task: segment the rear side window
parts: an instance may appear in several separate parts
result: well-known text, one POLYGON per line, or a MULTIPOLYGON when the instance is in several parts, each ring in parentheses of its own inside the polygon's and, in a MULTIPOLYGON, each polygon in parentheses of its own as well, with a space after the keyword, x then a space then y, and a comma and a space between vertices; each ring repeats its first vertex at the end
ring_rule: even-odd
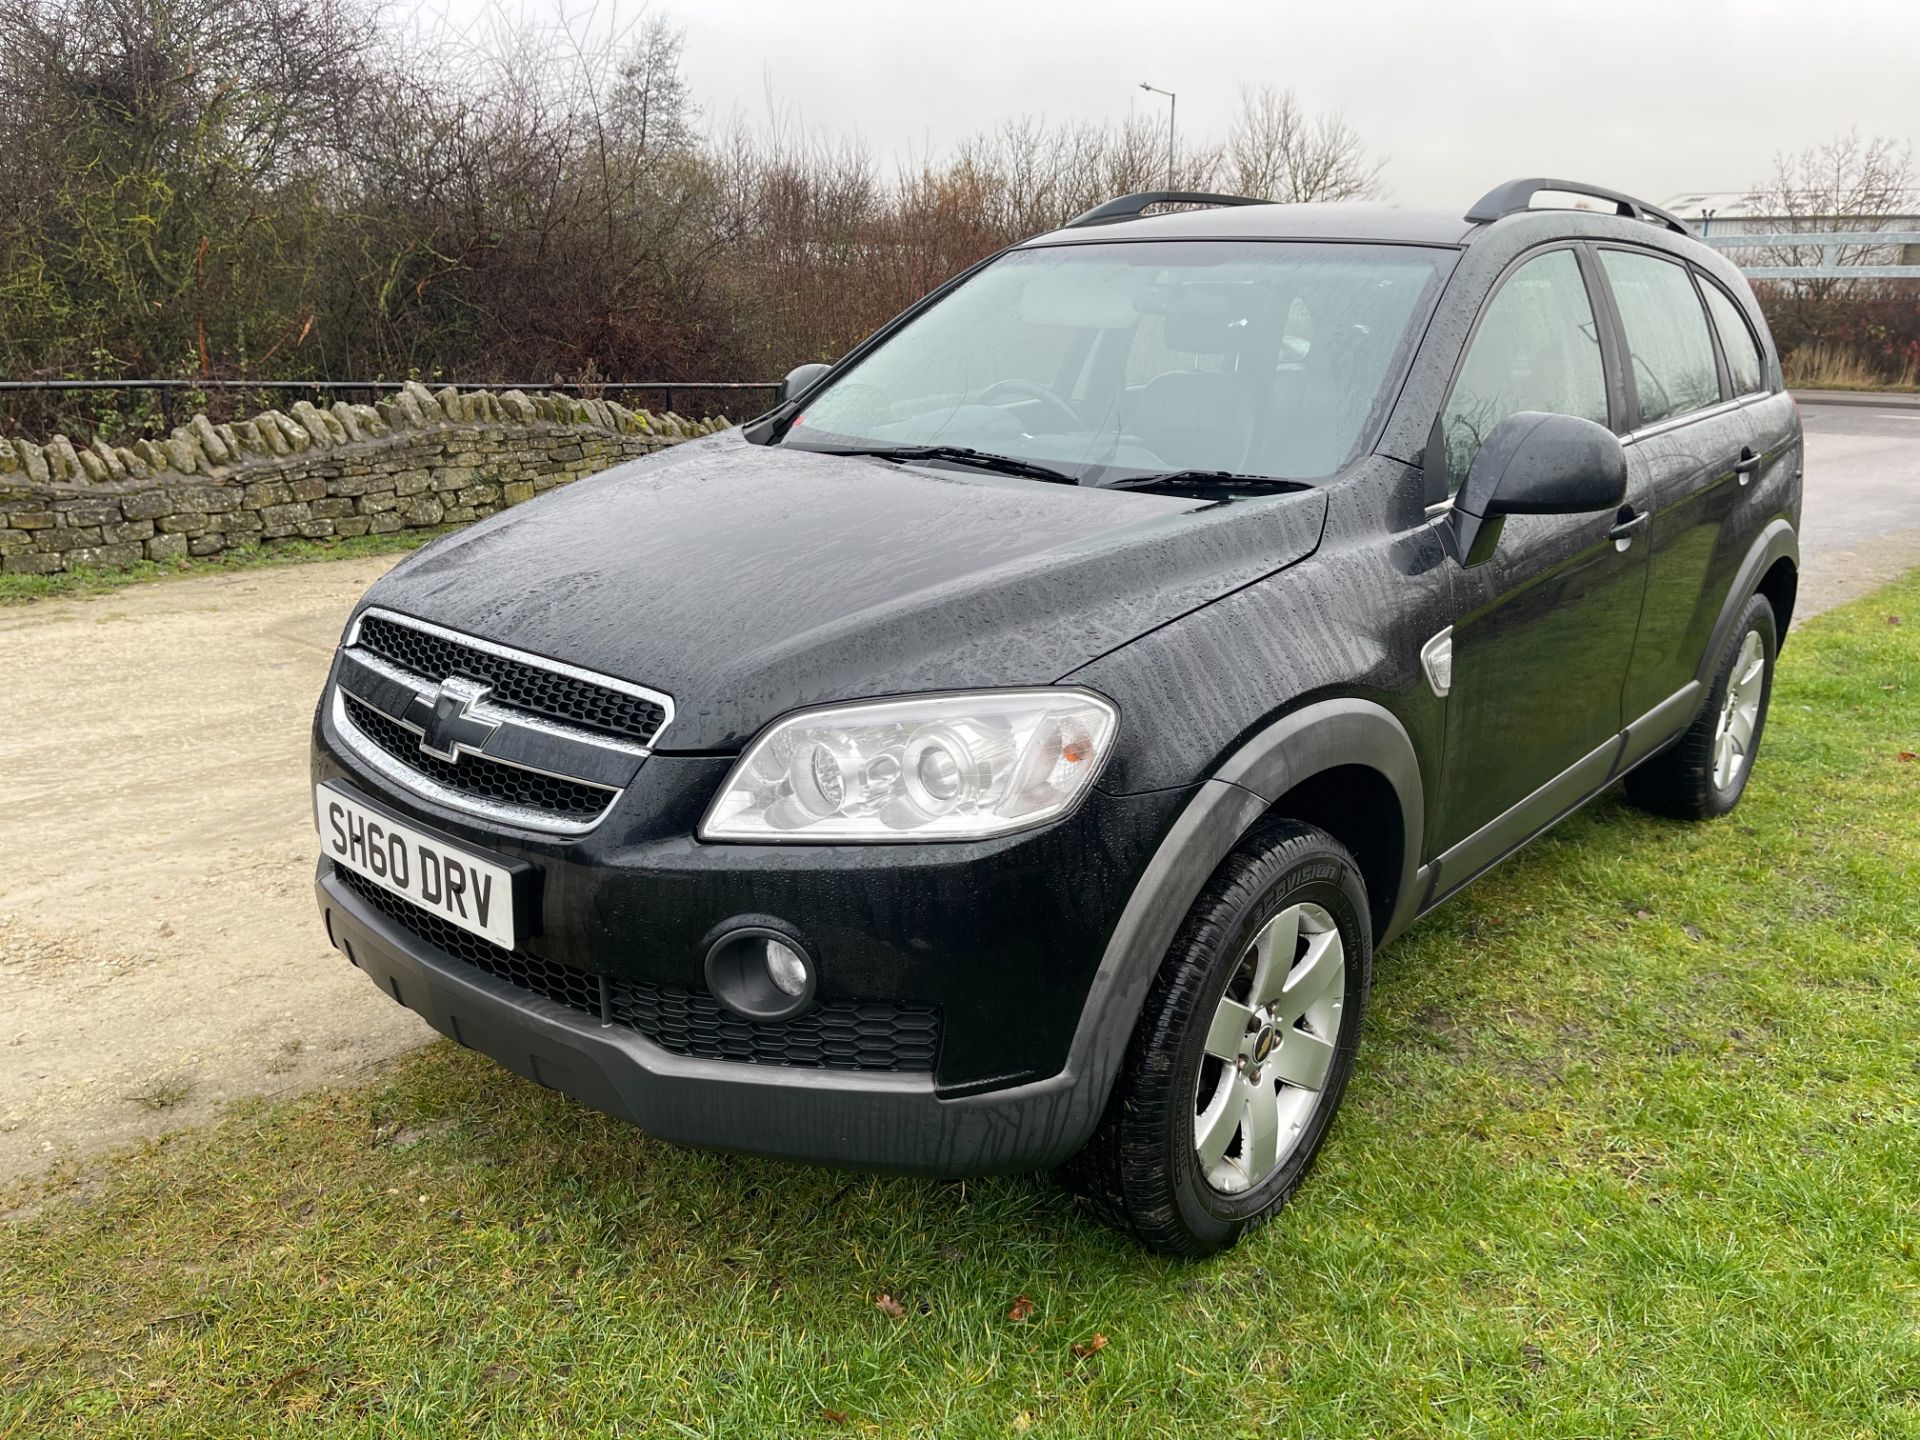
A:
POLYGON ((1759 345, 1739 306, 1715 284, 1703 281, 1701 288, 1720 338, 1735 395, 1744 395, 1762 391, 1766 388, 1764 380, 1765 367, 1759 345))
POLYGON ((1509 276, 1485 310, 1441 419, 1450 493, 1458 490, 1487 436, 1500 421, 1519 411, 1540 411, 1572 415, 1606 425, 1608 413, 1605 376, 1594 315, 1577 260, 1571 251, 1558 249, 1529 260, 1509 276))
POLYGON ((1720 398, 1718 374, 1706 318, 1688 271, 1678 263, 1643 253, 1601 250, 1601 259, 1621 317, 1639 401, 1639 424, 1649 425, 1716 404, 1720 398))

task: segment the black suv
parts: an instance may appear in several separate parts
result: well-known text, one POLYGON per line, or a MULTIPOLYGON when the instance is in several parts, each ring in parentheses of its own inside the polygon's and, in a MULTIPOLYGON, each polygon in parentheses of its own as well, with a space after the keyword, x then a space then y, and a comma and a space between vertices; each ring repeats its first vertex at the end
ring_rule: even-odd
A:
POLYGON ((1795 593, 1802 437, 1763 318, 1738 270, 1654 206, 1588 185, 1533 179, 1500 186, 1461 217, 1358 205, 1285 206, 1173 192, 1120 198, 960 275, 834 365, 796 369, 777 408, 746 426, 581 481, 432 544, 378 582, 351 618, 313 729, 320 900, 331 941, 393 997, 466 1046, 668 1140, 826 1163, 951 1175, 1056 1166, 1097 1213, 1173 1254, 1215 1251, 1273 1212, 1303 1179, 1352 1072, 1375 948, 1616 779, 1640 805, 1683 819, 1726 813, 1748 782, 1795 593), (1543 208, 1543 191, 1584 195, 1584 207, 1543 208))

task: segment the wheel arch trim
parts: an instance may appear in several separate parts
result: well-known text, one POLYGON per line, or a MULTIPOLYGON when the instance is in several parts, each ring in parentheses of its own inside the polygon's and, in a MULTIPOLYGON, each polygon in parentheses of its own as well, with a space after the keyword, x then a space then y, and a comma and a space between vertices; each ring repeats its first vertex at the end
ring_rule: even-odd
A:
POLYGON ((1086 1135, 1099 1120, 1152 981, 1195 899, 1226 856, 1287 791, 1315 775, 1343 766, 1362 765, 1382 773, 1400 800, 1403 828, 1401 883, 1392 920, 1376 944, 1402 930, 1418 910, 1417 860, 1424 829, 1424 800, 1417 757, 1403 725, 1381 705, 1355 696, 1319 701, 1283 716, 1236 749, 1189 800, 1148 862, 1114 928, 1093 981, 1071 1047, 1068 1069, 1075 1073, 1086 1135))
MULTIPOLYGON (((1761 531, 1750 546, 1728 590, 1695 677, 1710 691, 1713 670, 1750 598, 1759 592, 1763 580, 1778 561, 1785 559, 1798 571, 1800 564, 1797 534, 1787 518, 1775 516, 1761 531)), ((1778 643, 1784 645, 1785 635, 1782 629, 1778 643)))
POLYGON ((1379 772, 1393 789, 1402 814, 1402 855, 1393 916, 1375 943, 1383 943, 1410 921, 1414 886, 1425 827, 1423 786, 1418 758, 1405 728, 1392 713, 1377 703, 1356 696, 1319 701, 1282 717, 1236 751, 1217 773, 1217 777, 1259 794, 1270 806, 1303 782, 1331 769, 1356 765, 1379 772))

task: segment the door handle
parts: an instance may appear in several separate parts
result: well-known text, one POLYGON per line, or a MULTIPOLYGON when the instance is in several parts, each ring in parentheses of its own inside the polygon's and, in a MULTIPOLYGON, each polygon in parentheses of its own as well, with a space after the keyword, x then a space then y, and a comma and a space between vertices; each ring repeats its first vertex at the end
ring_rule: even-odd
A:
POLYGON ((1610 528, 1607 536, 1615 542, 1616 550, 1623 552, 1630 547, 1636 534, 1650 519, 1650 512, 1635 512, 1628 508, 1623 508, 1617 519, 1617 523, 1610 528))
POLYGON ((1755 453, 1752 448, 1743 446, 1739 461, 1732 467, 1738 479, 1738 483, 1743 486, 1749 483, 1754 473, 1758 471, 1764 460, 1764 456, 1755 453))

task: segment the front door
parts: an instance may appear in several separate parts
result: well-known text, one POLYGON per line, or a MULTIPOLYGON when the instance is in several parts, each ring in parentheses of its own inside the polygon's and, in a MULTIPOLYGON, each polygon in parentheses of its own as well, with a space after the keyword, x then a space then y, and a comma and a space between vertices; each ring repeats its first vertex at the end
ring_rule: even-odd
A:
MULTIPOLYGON (((1639 527, 1620 528, 1634 516, 1631 498, 1622 511, 1589 515, 1508 517, 1490 561, 1464 570, 1457 580, 1446 754, 1431 849, 1443 857, 1438 884, 1444 889, 1469 876, 1604 782, 1622 723, 1622 691, 1640 618, 1648 565, 1639 527)), ((1534 255, 1508 274, 1483 312, 1441 418, 1450 484, 1456 492, 1487 433, 1505 416, 1523 410, 1563 413, 1618 426, 1603 355, 1612 349, 1610 332, 1602 333, 1579 256, 1571 246, 1534 255)))

